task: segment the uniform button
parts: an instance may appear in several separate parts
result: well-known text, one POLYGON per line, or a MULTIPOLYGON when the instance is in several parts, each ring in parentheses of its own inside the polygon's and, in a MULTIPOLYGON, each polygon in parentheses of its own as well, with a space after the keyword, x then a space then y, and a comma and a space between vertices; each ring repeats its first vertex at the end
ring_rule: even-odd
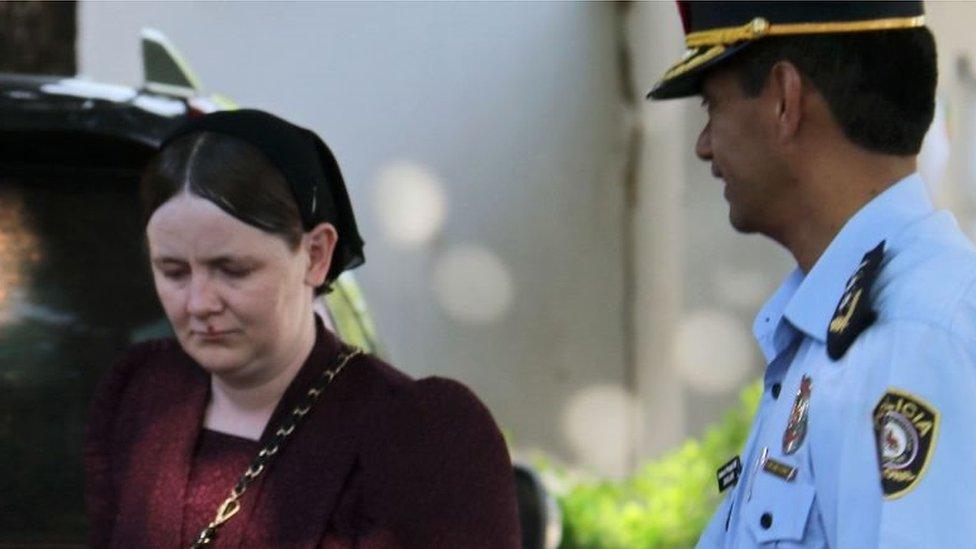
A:
POLYGON ((775 383, 771 388, 771 391, 772 397, 777 400, 781 391, 781 384, 779 383, 775 383))
POLYGON ((760 519, 760 526, 764 529, 768 529, 772 526, 773 518, 771 514, 767 512, 762 515, 760 519))

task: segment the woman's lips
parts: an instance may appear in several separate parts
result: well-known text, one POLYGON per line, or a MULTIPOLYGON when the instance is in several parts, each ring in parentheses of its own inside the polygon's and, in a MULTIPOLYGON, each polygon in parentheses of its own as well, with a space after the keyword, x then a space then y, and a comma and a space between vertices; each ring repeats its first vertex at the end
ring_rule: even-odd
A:
POLYGON ((196 337, 205 341, 218 341, 239 332, 236 330, 212 330, 204 331, 192 330, 191 334, 196 337))

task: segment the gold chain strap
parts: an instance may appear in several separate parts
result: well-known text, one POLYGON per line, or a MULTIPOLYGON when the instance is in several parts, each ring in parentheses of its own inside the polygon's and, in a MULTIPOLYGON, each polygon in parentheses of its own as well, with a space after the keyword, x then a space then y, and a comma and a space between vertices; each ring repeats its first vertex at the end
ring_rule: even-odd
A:
POLYGON ((213 520, 200 533, 197 539, 190 547, 194 549, 206 548, 215 538, 221 526, 241 510, 241 499, 246 490, 261 473, 265 471, 284 444, 324 390, 343 369, 352 358, 362 354, 362 349, 353 348, 337 358, 335 367, 325 370, 309 389, 302 400, 281 423, 269 442, 265 445, 231 491, 229 495, 219 507, 213 520))

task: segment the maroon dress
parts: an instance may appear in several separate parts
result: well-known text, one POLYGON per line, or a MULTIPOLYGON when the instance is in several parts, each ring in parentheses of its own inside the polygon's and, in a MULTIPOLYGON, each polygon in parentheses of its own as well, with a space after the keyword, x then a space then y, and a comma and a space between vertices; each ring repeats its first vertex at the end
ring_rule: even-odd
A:
MULTIPOLYGON (((371 355, 355 357, 328 387, 270 467, 244 494, 241 511, 225 524, 213 545, 217 548, 518 548, 520 543, 512 469, 504 441, 489 412, 464 385, 436 376, 416 381, 371 355)), ((87 480, 86 493, 93 547, 187 547, 212 516, 261 445, 257 442, 201 428, 209 393, 209 376, 172 340, 147 342, 134 347, 104 378, 93 401, 85 452, 87 480)), ((341 347, 336 337, 319 325, 315 347, 273 413, 262 441, 295 405, 311 381, 334 362, 341 347)))

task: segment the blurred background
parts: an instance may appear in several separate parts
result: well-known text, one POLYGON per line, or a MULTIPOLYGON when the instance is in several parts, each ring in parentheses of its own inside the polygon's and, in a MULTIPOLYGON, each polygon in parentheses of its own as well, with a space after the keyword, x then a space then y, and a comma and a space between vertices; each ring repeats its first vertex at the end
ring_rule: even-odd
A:
MULTIPOLYGON (((727 224, 727 207, 707 167, 693 156, 693 143, 706 117, 695 99, 651 104, 643 96, 684 48, 674 3, 320 3, 306 2, 81 2, 50 5, 9 2, 0 7, 3 72, 44 72, 132 88, 144 85, 139 35, 145 26, 160 31, 181 51, 206 93, 226 96, 241 106, 266 109, 318 132, 339 158, 366 243, 367 263, 355 272, 385 353, 392 363, 415 377, 443 375, 465 382, 486 403, 509 438, 514 457, 544 472, 571 518, 590 502, 568 498, 575 485, 624 487, 617 500, 639 501, 631 480, 642 474, 657 475, 655 485, 675 485, 682 504, 695 508, 705 487, 714 493, 714 470, 731 455, 710 455, 735 446, 748 419, 749 394, 741 391, 761 375, 763 363, 751 336, 752 316, 794 265, 786 252, 762 237, 738 235, 727 224), (709 437, 721 420, 729 434, 719 443, 709 437), (696 484, 680 487, 682 474, 696 474, 696 484), (646 468, 654 462, 673 464, 675 471, 646 468), (69 60, 46 68, 45 58, 69 60)), ((973 235, 976 210, 976 40, 966 22, 976 20, 976 2, 927 2, 928 19, 940 46, 939 112, 924 146, 921 171, 938 204, 955 212, 966 231, 973 235)), ((31 337, 29 328, 5 329, 16 301, 5 295, 24 280, 35 242, 48 231, 78 231, 31 221, 22 203, 43 199, 43 190, 6 192, 14 184, 4 179, 0 204, 0 342, 31 337)), ((678 534, 654 531, 601 546, 682 546, 696 534, 707 507, 678 534)), ((12 375, 27 375, 0 348, 0 395, 14 395, 12 375)), ((677 499, 644 500, 637 516, 661 516, 677 499)), ((563 545, 600 546, 578 531, 563 545)), ((118 268, 107 258, 103 268, 119 281, 118 268)), ((689 513, 671 511, 665 521, 681 522, 689 513)), ((0 438, 11 418, 0 417, 0 438)), ((125 344, 121 335, 106 346, 125 344)))

